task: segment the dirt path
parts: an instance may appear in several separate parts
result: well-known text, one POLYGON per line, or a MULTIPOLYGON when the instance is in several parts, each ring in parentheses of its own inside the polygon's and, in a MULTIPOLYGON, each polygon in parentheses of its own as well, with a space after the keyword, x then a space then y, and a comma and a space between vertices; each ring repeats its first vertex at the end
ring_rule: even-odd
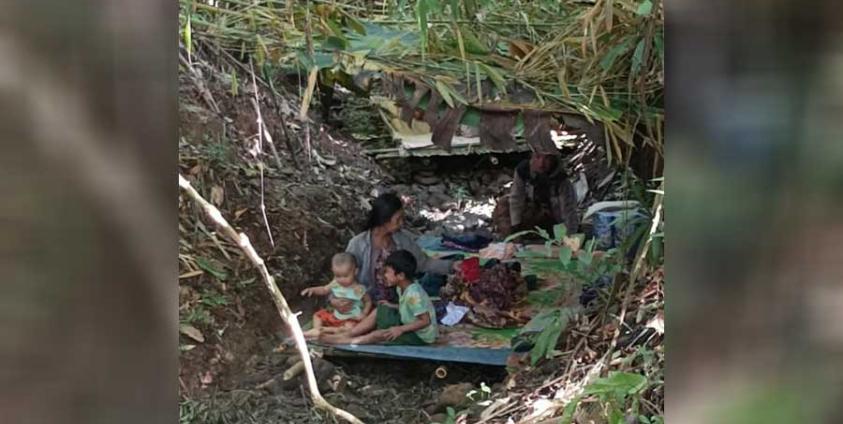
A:
MULTIPOLYGON (((469 383, 477 387, 482 382, 490 386, 499 382, 506 374, 502 368, 494 367, 449 365, 449 377, 443 380, 434 377, 434 371, 440 364, 427 362, 355 359, 333 359, 336 375, 341 377, 341 383, 333 388, 328 385, 324 387, 325 397, 335 405, 351 412, 366 422, 377 423, 429 423, 434 416, 445 411, 445 407, 434 408, 443 388, 459 383, 469 383)), ((277 384, 260 391, 255 386, 282 372, 287 358, 282 354, 268 354, 255 365, 255 371, 242 377, 241 381, 233 389, 212 391, 208 395, 182 402, 182 422, 223 423, 227 424, 277 422, 302 423, 319 423, 332 422, 328 418, 309 408, 309 399, 302 386, 294 385, 284 388, 277 384)))

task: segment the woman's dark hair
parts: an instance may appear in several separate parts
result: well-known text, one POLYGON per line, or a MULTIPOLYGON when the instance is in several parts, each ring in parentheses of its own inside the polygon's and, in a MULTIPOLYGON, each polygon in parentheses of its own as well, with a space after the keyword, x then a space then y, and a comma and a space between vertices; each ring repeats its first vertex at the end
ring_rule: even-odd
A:
POLYGON ((384 263, 384 267, 391 267, 396 274, 400 273, 404 275, 406 279, 413 280, 415 276, 417 267, 417 262, 414 256, 408 250, 397 250, 388 256, 384 263))
POLYGON ((403 204, 400 198, 395 193, 383 193, 374 199, 365 228, 365 230, 371 230, 386 223, 399 211, 403 208, 403 204))

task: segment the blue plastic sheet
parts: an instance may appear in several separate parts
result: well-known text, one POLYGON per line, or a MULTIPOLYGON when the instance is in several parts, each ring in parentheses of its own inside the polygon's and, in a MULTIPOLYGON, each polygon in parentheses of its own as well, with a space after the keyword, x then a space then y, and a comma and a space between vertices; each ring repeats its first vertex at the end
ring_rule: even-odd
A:
POLYGON ((434 361, 471 363, 498 366, 505 366, 511 349, 474 348, 442 346, 415 346, 393 345, 333 345, 332 348, 342 351, 395 358, 420 359, 434 361))

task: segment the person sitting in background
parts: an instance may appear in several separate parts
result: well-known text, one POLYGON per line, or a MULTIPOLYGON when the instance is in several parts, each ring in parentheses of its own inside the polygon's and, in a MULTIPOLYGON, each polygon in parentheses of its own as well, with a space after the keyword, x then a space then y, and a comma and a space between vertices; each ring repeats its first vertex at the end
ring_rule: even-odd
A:
POLYGON ((322 334, 319 338, 321 342, 336 344, 370 344, 379 343, 409 345, 425 345, 433 343, 437 338, 438 330, 436 313, 431 300, 420 284, 414 281, 417 266, 415 256, 406 250, 397 250, 388 256, 384 263, 384 281, 387 286, 397 288, 399 299, 397 305, 382 303, 364 319, 349 330, 340 330, 335 334, 322 334))
POLYGON ((347 253, 338 253, 332 257, 332 270, 334 278, 328 285, 307 288, 301 292, 301 296, 331 296, 336 299, 343 299, 351 302, 351 309, 345 313, 336 310, 332 311, 322 309, 313 314, 313 325, 312 329, 304 333, 305 338, 311 339, 319 336, 322 332, 324 326, 326 332, 338 328, 351 328, 368 315, 372 308, 372 303, 366 291, 365 287, 358 283, 356 278, 357 266, 354 256, 347 253))
POLYGON ((500 235, 508 235, 537 227, 543 228, 551 234, 554 225, 564 222, 569 234, 575 233, 579 226, 577 207, 576 192, 565 171, 558 151, 551 152, 534 152, 529 159, 521 162, 515 169, 511 193, 499 199, 494 215, 494 221, 500 235))

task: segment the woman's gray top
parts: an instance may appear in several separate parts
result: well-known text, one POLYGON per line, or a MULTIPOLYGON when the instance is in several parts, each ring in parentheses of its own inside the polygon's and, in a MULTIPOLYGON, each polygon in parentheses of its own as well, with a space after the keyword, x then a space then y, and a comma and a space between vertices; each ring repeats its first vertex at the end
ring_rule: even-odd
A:
MULTIPOLYGON (((391 234, 396 250, 408 250, 416 259, 418 272, 427 272, 446 275, 450 272, 453 262, 447 260, 433 259, 426 255, 416 243, 412 235, 403 229, 391 234)), ((354 255, 358 263, 358 281, 369 289, 375 281, 372 248, 372 240, 371 231, 364 231, 351 239, 348 244, 346 252, 354 255)))

